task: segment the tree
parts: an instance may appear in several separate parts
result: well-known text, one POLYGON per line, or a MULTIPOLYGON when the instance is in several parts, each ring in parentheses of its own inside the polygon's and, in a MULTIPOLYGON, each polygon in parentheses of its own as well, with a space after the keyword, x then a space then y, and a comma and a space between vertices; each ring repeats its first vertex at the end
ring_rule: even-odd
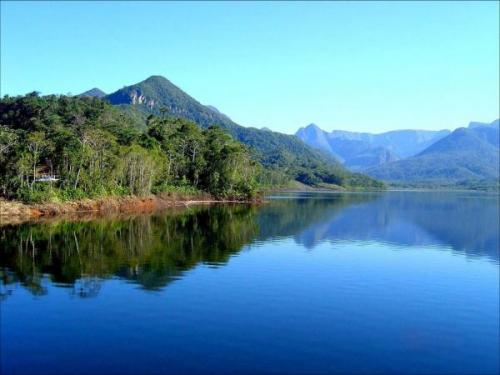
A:
POLYGON ((36 167, 40 157, 40 155, 44 148, 47 147, 48 143, 47 139, 45 137, 45 133, 37 131, 32 133, 28 135, 27 140, 27 147, 31 155, 31 160, 33 176, 32 177, 31 188, 33 188, 33 185, 36 179, 36 167))

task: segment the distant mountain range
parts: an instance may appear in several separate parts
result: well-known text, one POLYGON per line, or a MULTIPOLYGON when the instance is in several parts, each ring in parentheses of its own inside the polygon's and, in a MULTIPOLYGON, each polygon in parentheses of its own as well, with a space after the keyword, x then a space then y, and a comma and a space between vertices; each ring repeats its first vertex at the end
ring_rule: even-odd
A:
POLYGON ((138 127, 146 127, 146 117, 152 114, 161 116, 165 115, 184 118, 193 121, 203 128, 213 125, 217 125, 224 129, 236 139, 250 147, 254 154, 256 159, 271 171, 276 174, 276 178, 280 179, 279 174, 310 185, 325 183, 347 186, 381 186, 378 182, 364 175, 347 171, 332 155, 323 152, 307 145, 297 137, 276 132, 238 125, 215 107, 202 104, 165 78, 161 76, 152 76, 139 83, 124 87, 110 94, 103 96, 104 92, 98 89, 92 89, 80 95, 95 96, 105 99, 133 117, 138 127))
POLYGON ((338 158, 347 168, 364 172, 373 177, 391 182, 454 183, 466 181, 494 180, 499 178, 499 119, 489 124, 476 122, 471 122, 468 128, 459 128, 452 132, 448 130, 433 131, 415 130, 397 130, 380 134, 360 133, 341 131, 326 132, 313 124, 298 130, 296 135, 312 147, 328 152, 338 158))
POLYGON ((366 173, 379 178, 390 181, 411 182, 436 182, 434 183, 486 180, 499 179, 499 121, 497 120, 490 124, 476 125, 479 123, 473 123, 467 128, 458 128, 447 136, 436 142, 418 154, 409 158, 367 169, 366 173))
POLYGON ((449 134, 449 130, 432 131, 422 130, 397 130, 378 134, 364 133, 336 130, 329 133, 321 129, 316 124, 311 124, 304 128, 300 128, 296 133, 297 136, 310 146, 323 150, 335 156, 347 166, 353 169, 357 169, 362 170, 372 166, 386 163, 415 155, 438 140, 449 134))

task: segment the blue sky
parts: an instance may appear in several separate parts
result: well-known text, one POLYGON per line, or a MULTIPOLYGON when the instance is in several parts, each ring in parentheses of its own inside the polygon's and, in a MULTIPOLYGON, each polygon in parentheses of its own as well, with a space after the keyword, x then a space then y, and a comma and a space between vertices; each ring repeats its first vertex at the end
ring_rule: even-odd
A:
POLYGON ((1 94, 17 95, 37 90, 43 93, 79 93, 96 86, 109 93, 153 75, 163 75, 204 104, 212 104, 242 125, 264 127, 291 134, 300 127, 312 122, 327 130, 339 129, 376 132, 404 128, 436 129, 461 127, 471 121, 491 121, 499 117, 499 2, 320 2, 316 3, 292 2, 177 3, 173 2, 1 2, 1 94))

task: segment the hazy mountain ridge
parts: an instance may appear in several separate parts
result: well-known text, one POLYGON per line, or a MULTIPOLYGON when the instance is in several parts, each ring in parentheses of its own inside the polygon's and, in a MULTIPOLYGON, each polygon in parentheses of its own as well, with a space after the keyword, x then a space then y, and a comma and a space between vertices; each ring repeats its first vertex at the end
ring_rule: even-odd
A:
POLYGON ((327 151, 335 153, 335 146, 339 146, 342 141, 349 142, 362 142, 369 148, 382 147, 395 154, 395 157, 402 158, 415 155, 433 143, 450 133, 449 130, 432 131, 426 130, 413 130, 409 129, 389 131, 384 133, 376 134, 361 132, 355 132, 340 130, 334 130, 330 132, 326 132, 313 123, 304 128, 300 128, 295 134, 313 147, 323 148, 327 151), (309 139, 312 135, 318 138, 319 144, 313 144, 314 140, 309 139), (337 141, 336 145, 331 143, 337 141))
POLYGON ((499 133, 498 120, 494 120, 491 124, 471 123, 468 128, 458 128, 450 134, 430 146, 417 155, 406 159, 367 169, 366 173, 384 180, 398 182, 456 182, 486 180, 499 180, 499 133))
POLYGON ((499 176, 499 119, 490 123, 470 122, 468 127, 458 128, 452 132, 448 130, 433 131, 421 130, 398 130, 377 134, 336 130, 329 133, 312 124, 297 131, 296 135, 311 146, 329 153, 339 159, 346 168, 363 172, 375 178, 390 182, 401 183, 416 183, 449 184, 476 182, 494 184, 499 176))
POLYGON ((391 131, 379 134, 335 130, 331 132, 326 132, 313 123, 304 128, 300 128, 296 133, 297 136, 310 146, 324 151, 329 153, 337 158, 347 167, 354 170, 364 170, 371 167, 391 162, 417 154, 433 143, 450 133, 448 130, 435 131, 417 130, 401 130, 391 131))
POLYGON ((497 127, 497 129, 500 125, 500 119, 498 119, 490 123, 474 122, 470 122, 468 127, 470 128, 489 127, 497 127))

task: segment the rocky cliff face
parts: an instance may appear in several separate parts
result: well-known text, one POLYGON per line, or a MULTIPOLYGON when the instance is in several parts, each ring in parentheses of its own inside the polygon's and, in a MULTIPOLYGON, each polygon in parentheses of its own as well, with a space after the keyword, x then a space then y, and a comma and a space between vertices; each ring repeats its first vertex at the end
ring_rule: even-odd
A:
POLYGON ((156 101, 153 99, 149 99, 143 94, 139 91, 134 91, 130 93, 130 104, 134 105, 138 105, 142 104, 146 105, 149 109, 153 109, 156 105, 156 101))
POLYGON ((397 159, 397 156, 387 148, 376 145, 371 142, 372 135, 365 133, 356 133, 344 131, 340 131, 329 133, 324 131, 314 124, 311 124, 304 128, 300 128, 295 135, 312 147, 325 151, 332 155, 342 162, 345 166, 352 170, 361 171, 366 168, 386 163, 397 159))

